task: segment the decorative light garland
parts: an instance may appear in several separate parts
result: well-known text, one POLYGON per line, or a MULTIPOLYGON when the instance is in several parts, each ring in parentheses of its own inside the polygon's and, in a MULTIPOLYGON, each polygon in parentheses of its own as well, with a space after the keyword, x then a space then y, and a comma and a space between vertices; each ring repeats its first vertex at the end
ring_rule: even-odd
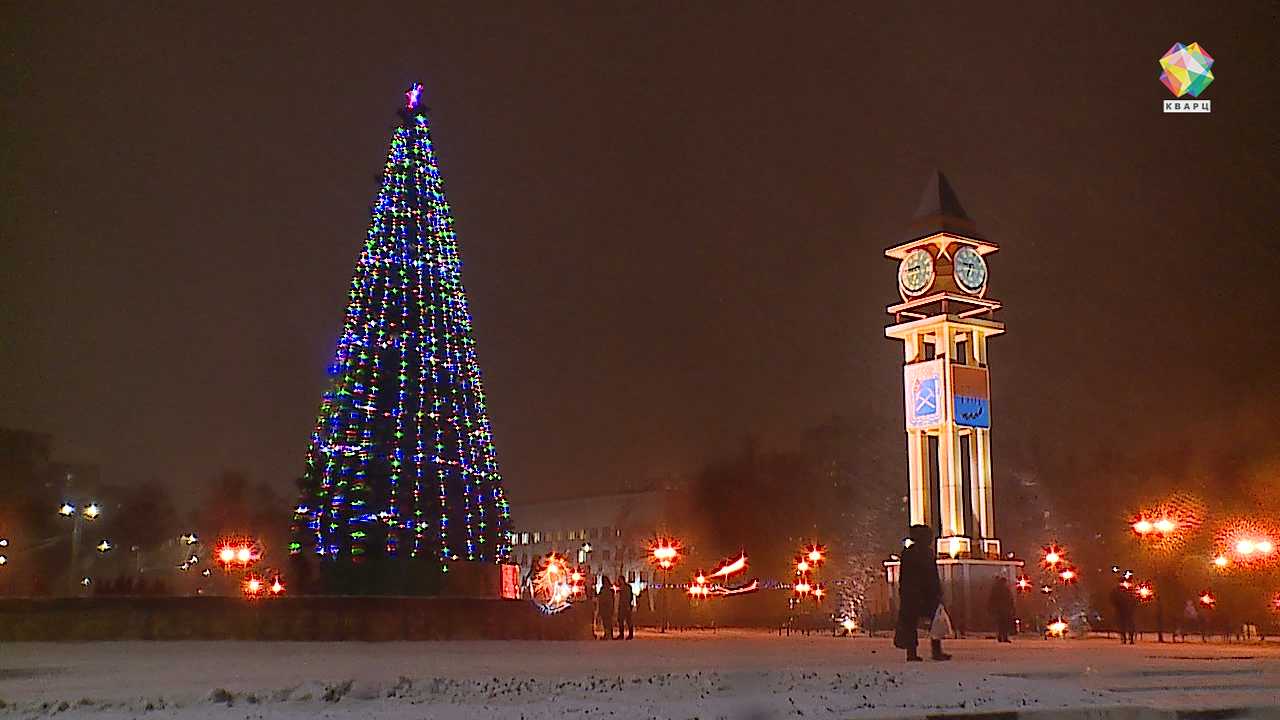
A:
POLYGON ((432 147, 425 108, 419 105, 421 85, 407 91, 402 125, 395 130, 367 237, 353 277, 344 329, 330 371, 332 382, 323 399, 307 456, 304 498, 298 505, 292 553, 310 546, 327 561, 360 561, 368 557, 433 557, 445 560, 501 561, 510 553, 509 508, 503 492, 484 397, 452 220, 432 147))

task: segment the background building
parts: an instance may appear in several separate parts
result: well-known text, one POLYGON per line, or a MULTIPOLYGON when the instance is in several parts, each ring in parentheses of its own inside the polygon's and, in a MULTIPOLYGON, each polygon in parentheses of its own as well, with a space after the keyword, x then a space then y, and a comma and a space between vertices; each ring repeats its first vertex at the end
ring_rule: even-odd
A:
POLYGON ((543 557, 552 552, 566 556, 580 567, 596 575, 627 576, 650 582, 655 568, 651 552, 654 542, 660 538, 672 538, 678 542, 684 555, 689 558, 696 556, 698 529, 693 521, 688 493, 680 489, 657 489, 625 493, 517 504, 512 505, 513 526, 511 558, 525 574, 543 557))

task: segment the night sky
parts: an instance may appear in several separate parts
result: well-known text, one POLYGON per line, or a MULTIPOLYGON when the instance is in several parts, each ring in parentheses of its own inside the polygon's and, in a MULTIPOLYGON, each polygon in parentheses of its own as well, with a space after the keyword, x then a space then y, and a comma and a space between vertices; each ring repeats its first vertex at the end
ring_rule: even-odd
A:
POLYGON ((181 498, 229 468, 289 490, 303 463, 403 90, 421 81, 459 244, 498 458, 513 501, 594 491, 690 471, 738 449, 749 434, 780 448, 831 416, 884 413, 902 422, 901 346, 882 337, 896 293, 896 266, 882 251, 899 242, 933 168, 942 168, 983 235, 1002 247, 991 259, 991 296, 1004 301, 1008 333, 991 341, 993 434, 1007 445, 1047 437, 1088 449, 1107 439, 1153 450, 1179 438, 1210 444, 1237 433, 1278 436, 1280 308, 1276 266, 1280 212, 1275 4, 1162 3, 1130 10, 995 3, 411 3, 351 4, 329 12, 284 11, 255 4, 6 3, 0 25, 0 426, 52 433, 56 459, 100 464, 107 482, 163 481, 181 498), (1163 114, 1159 59, 1176 42, 1198 42, 1215 60, 1210 115, 1163 114))

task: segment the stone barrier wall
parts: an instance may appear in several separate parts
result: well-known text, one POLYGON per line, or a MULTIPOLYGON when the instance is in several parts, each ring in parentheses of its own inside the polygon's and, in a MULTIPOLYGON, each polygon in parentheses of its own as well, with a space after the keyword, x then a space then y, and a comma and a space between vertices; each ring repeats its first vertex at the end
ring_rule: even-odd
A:
POLYGON ((553 616, 542 615, 530 602, 493 599, 401 597, 286 597, 250 599, 231 597, 100 597, 96 598, 0 599, 0 641, 66 642, 132 640, 376 641, 518 639, 527 640, 590 640, 592 611, 584 604, 553 616))

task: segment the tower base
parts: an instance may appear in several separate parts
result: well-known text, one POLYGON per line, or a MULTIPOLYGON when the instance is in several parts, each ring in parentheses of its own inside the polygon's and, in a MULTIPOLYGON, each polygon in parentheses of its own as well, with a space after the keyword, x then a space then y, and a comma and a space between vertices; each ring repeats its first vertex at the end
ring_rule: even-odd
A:
MULTIPOLYGON (((937 560, 938 571, 943 590, 943 600, 958 635, 996 632, 996 620, 988 611, 988 598, 995 579, 1002 576, 1008 580, 1011 593, 1024 566, 1023 560, 993 560, 943 557, 937 560)), ((899 561, 890 561, 885 563, 890 586, 890 601, 893 617, 897 618, 898 606, 899 561)))

